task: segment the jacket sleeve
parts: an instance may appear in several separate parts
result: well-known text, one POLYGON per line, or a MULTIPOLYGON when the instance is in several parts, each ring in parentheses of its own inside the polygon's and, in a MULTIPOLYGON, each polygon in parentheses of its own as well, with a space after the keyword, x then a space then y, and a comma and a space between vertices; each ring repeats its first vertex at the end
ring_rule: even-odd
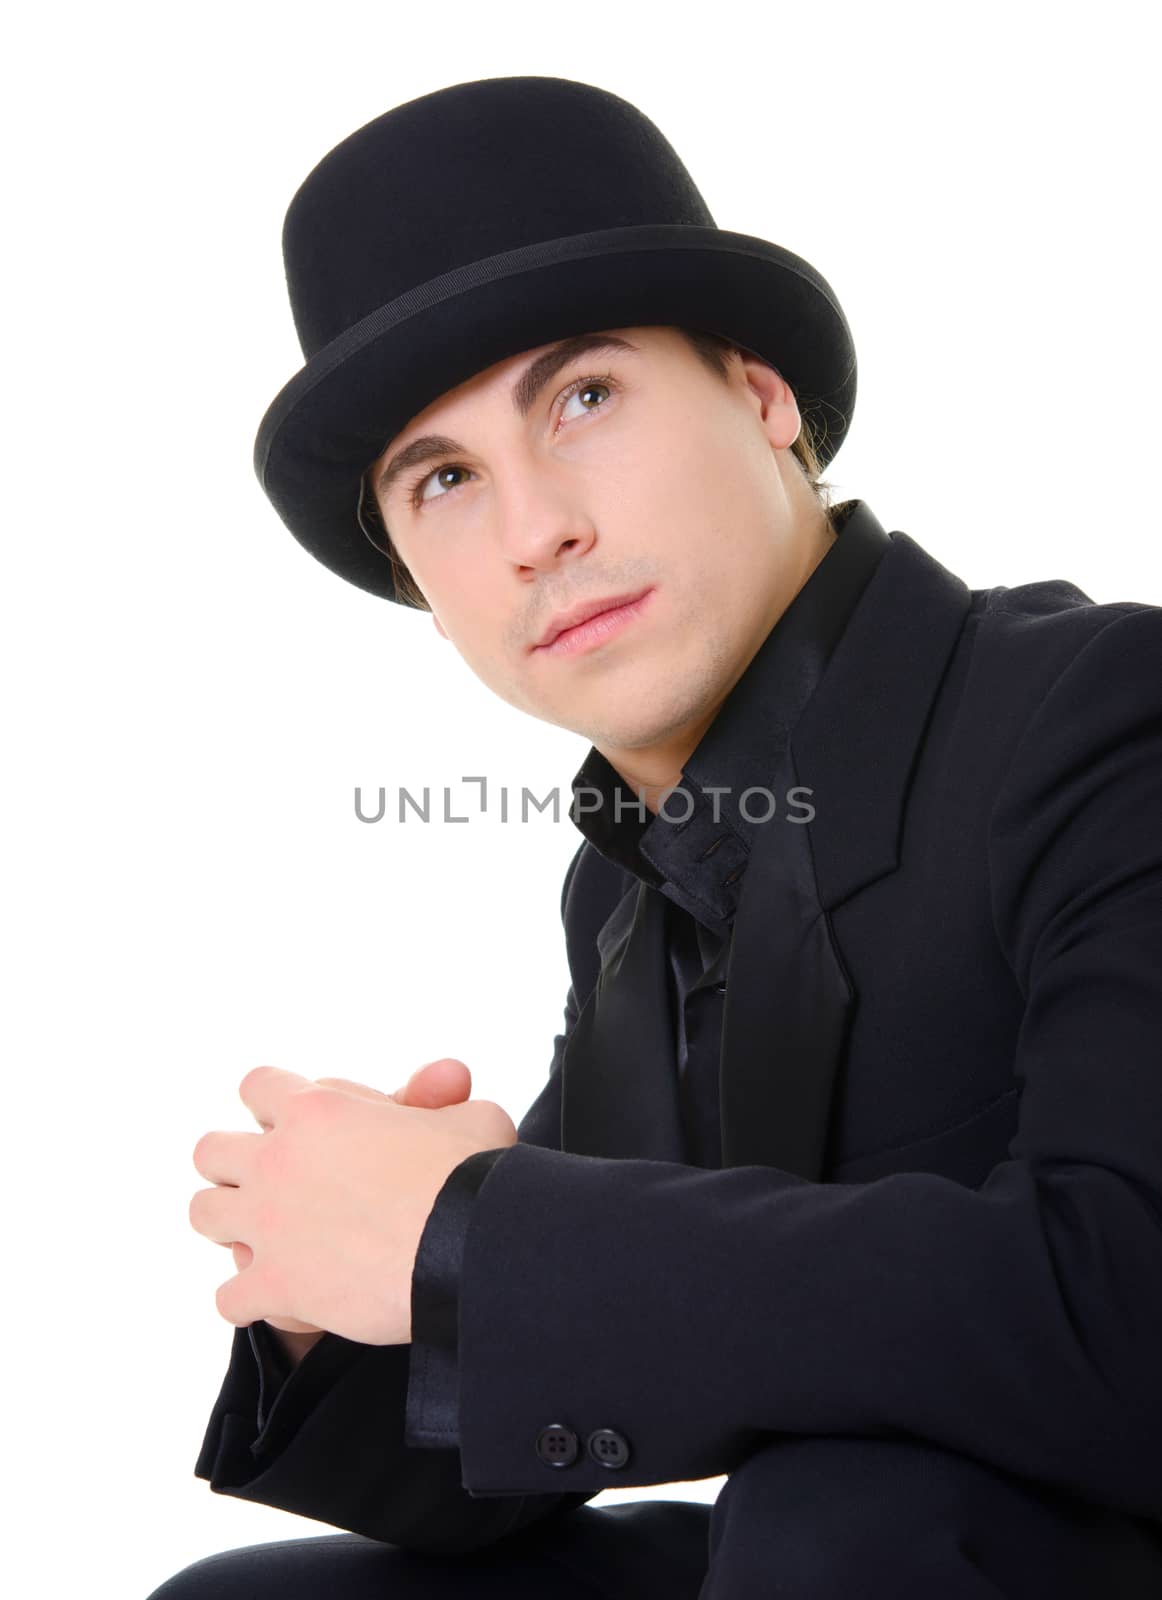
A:
POLYGON ((460 1306, 460 1437, 465 1486, 480 1496, 533 1492, 550 1480, 580 1489, 653 1484, 729 1473, 764 1439, 779 1433, 917 1437, 1114 1508, 1162 1521, 1162 1084, 1162 607, 1120 610, 1070 661, 1028 720, 996 794, 988 829, 988 865, 996 934, 1025 999, 1012 1068, 1021 1087, 1018 1134, 979 1190, 924 1172, 902 1172, 865 1183, 809 1183, 773 1168, 750 1166, 710 1171, 662 1161, 610 1159, 518 1145, 501 1154, 478 1197, 465 1247, 460 1306), (533 1445, 548 1423, 574 1430, 581 1446, 566 1467, 542 1461, 533 1445), (623 1435, 629 1459, 613 1473, 585 1449, 586 1435, 606 1428, 623 1435))
MULTIPOLYGON (((235 1328, 227 1372, 208 1424, 194 1471, 216 1492, 271 1506, 405 1548, 433 1554, 458 1554, 492 1545, 550 1517, 565 1514, 592 1499, 597 1490, 560 1489, 479 1500, 463 1487, 459 1451, 444 1438, 433 1448, 427 1432, 455 1392, 455 1268, 466 1227, 466 1209, 500 1151, 471 1155, 450 1174, 420 1242, 426 1276, 413 1275, 413 1322, 428 1353, 420 1380, 411 1386, 413 1345, 368 1346, 327 1332, 292 1370, 264 1325, 235 1328), (413 1443, 408 1423, 409 1401, 421 1443, 413 1443), (417 1318, 417 1285, 422 1299, 417 1318)), ((565 1004, 565 1031, 556 1036, 548 1080, 518 1126, 518 1138, 560 1146, 560 1059, 579 1010, 572 983, 565 1004)))

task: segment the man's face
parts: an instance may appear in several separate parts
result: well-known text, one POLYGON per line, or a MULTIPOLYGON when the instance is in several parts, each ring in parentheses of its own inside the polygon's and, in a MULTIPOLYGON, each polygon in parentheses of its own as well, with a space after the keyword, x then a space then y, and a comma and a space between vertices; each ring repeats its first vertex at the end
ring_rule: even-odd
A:
POLYGON ((818 507, 789 448, 800 428, 792 391, 774 370, 750 355, 733 355, 727 383, 706 367, 676 330, 662 326, 611 330, 635 348, 579 352, 550 377, 522 416, 511 392, 530 364, 565 341, 531 349, 495 365, 437 399, 391 441, 369 474, 374 486, 403 450, 428 434, 459 442, 412 464, 377 494, 385 526, 432 610, 436 626, 485 685, 517 709, 586 736, 614 765, 651 783, 681 766, 776 620, 825 551, 818 507), (535 647, 556 613, 580 603, 649 591, 634 615, 581 649, 535 647))

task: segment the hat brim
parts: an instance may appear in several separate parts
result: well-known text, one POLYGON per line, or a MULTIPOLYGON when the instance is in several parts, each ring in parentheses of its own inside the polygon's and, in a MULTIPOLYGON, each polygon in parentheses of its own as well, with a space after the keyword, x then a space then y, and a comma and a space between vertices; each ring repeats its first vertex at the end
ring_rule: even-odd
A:
POLYGON ((356 518, 362 474, 406 424, 436 399, 502 359, 576 333, 629 326, 682 325, 717 331, 776 367, 793 389, 802 415, 811 419, 821 466, 830 464, 849 428, 856 394, 856 354, 845 316, 830 286, 809 263, 768 241, 711 227, 667 224, 621 228, 546 242, 496 255, 438 278, 370 313, 314 355, 277 395, 261 420, 254 446, 254 466, 260 483, 284 523, 309 552, 342 578, 373 594, 397 601, 390 560, 370 543, 356 518))

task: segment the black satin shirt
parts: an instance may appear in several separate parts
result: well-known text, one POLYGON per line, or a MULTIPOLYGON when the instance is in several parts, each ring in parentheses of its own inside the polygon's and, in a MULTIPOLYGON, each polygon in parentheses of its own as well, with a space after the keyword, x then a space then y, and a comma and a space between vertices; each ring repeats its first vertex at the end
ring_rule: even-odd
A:
MULTIPOLYGON (((808 662, 826 662, 891 539, 865 502, 855 499, 834 508, 831 519, 839 535, 763 642, 683 768, 679 788, 660 814, 651 814, 598 749, 592 746, 572 781, 571 822, 602 854, 667 897, 667 928, 681 1108, 690 1165, 720 1167, 718 1065, 730 932, 757 818, 763 818, 764 797, 746 798, 747 788, 763 790, 772 755, 786 740, 822 670, 808 662)), ((448 1176, 421 1237, 413 1278, 413 1347, 406 1422, 407 1442, 447 1444, 458 1435, 457 1321, 459 1268, 474 1198, 503 1148, 471 1155, 448 1176)), ((261 1376, 258 1425, 261 1429, 275 1399, 304 1416, 338 1375, 329 1361, 291 1369, 265 1321, 248 1328, 261 1376)))

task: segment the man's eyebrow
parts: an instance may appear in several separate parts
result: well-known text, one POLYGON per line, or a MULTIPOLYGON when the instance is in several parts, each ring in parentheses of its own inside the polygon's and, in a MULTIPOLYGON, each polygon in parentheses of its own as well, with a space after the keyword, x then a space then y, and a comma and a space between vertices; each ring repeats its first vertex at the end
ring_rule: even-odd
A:
MULTIPOLYGON (((517 378, 511 389, 512 408, 520 418, 526 419, 542 390, 560 370, 584 354, 637 352, 640 348, 615 334, 587 333, 570 337, 553 346, 532 361, 517 378)), ((415 440, 392 457, 386 465, 376 485, 378 496, 386 498, 393 484, 401 474, 435 457, 453 454, 469 454, 469 448, 444 435, 425 435, 415 440)))

